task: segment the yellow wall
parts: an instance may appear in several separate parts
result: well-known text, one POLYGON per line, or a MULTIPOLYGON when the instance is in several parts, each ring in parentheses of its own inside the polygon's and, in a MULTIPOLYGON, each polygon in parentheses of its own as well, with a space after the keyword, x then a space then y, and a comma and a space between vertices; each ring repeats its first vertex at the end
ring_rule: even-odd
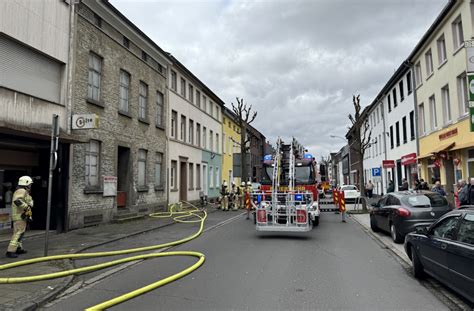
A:
MULTIPOLYGON (((222 153, 222 181, 233 182, 229 180, 229 171, 233 169, 233 152, 240 153, 240 146, 230 140, 231 137, 235 142, 240 142, 241 136, 241 130, 239 126, 226 114, 224 114, 223 119, 223 127, 222 131, 223 135, 223 140, 225 136, 225 142, 222 143, 223 152, 222 153)), ((240 185, 241 179, 239 178, 234 178, 235 185, 240 185)))

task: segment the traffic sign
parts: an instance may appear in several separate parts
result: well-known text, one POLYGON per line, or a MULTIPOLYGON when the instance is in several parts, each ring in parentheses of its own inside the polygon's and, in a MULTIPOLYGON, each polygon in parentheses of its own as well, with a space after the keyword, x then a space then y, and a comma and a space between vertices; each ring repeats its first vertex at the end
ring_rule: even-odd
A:
POLYGON ((381 176, 381 171, 380 167, 376 167, 378 168, 372 168, 372 176, 376 177, 377 176, 381 176))

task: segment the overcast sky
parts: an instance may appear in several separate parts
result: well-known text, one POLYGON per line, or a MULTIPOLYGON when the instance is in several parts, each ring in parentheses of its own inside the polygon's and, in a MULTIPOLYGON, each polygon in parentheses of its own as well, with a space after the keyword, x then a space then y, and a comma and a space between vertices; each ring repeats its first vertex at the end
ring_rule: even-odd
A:
POLYGON ((318 159, 340 149, 346 143, 341 139, 330 138, 329 135, 345 136, 349 122, 347 115, 353 111, 352 94, 360 94, 363 106, 369 105, 393 73, 406 58, 443 8, 447 0, 279 0, 254 1, 232 0, 195 1, 187 0, 110 0, 118 9, 166 51, 170 52, 211 89, 230 107, 237 97, 242 98, 259 113, 253 125, 273 143, 278 136, 288 138, 293 136, 309 149, 318 159))

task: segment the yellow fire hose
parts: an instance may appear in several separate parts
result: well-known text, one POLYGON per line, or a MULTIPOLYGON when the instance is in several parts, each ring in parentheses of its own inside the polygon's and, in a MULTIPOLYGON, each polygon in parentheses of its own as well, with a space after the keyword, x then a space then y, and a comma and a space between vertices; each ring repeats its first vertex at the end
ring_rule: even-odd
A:
MULTIPOLYGON (((190 256, 197 257, 198 261, 191 266, 180 272, 143 287, 99 304, 86 309, 87 310, 103 310, 167 284, 185 276, 198 268, 204 263, 205 257, 202 253, 191 251, 172 251, 165 252, 139 255, 111 261, 99 264, 54 273, 22 277, 6 277, 0 278, 0 284, 30 282, 63 277, 75 274, 84 273, 106 268, 127 262, 159 257, 176 256, 190 256)), ((196 238, 202 233, 204 226, 204 222, 207 217, 206 211, 201 210, 186 201, 192 208, 181 211, 176 211, 177 205, 172 205, 169 212, 163 212, 150 214, 149 217, 160 218, 168 218, 173 217, 174 221, 181 223, 200 223, 199 231, 183 239, 158 245, 114 251, 77 254, 65 254, 34 258, 7 264, 0 265, 0 270, 5 270, 13 268, 42 262, 65 259, 80 259, 120 255, 155 250, 178 245, 187 242, 196 238), (197 219, 191 220, 185 220, 191 217, 197 217, 197 219)))

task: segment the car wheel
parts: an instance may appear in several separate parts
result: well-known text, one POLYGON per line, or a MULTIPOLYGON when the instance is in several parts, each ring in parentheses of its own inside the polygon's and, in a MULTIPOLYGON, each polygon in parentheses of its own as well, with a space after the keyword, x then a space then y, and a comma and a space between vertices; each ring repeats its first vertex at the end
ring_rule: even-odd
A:
POLYGON ((403 238, 398 231, 397 227, 392 223, 390 226, 390 231, 392 239, 395 243, 401 243, 403 242, 403 238))
POLYGON ((412 268, 412 273, 415 278, 421 279, 425 276, 423 267, 416 251, 414 246, 411 246, 412 268))
POLYGON ((379 232, 380 230, 377 225, 376 222, 375 217, 371 215, 370 218, 370 226, 372 231, 375 232, 379 232))
POLYGON ((314 220, 313 221, 313 227, 315 227, 319 225, 319 216, 315 216, 314 220))

